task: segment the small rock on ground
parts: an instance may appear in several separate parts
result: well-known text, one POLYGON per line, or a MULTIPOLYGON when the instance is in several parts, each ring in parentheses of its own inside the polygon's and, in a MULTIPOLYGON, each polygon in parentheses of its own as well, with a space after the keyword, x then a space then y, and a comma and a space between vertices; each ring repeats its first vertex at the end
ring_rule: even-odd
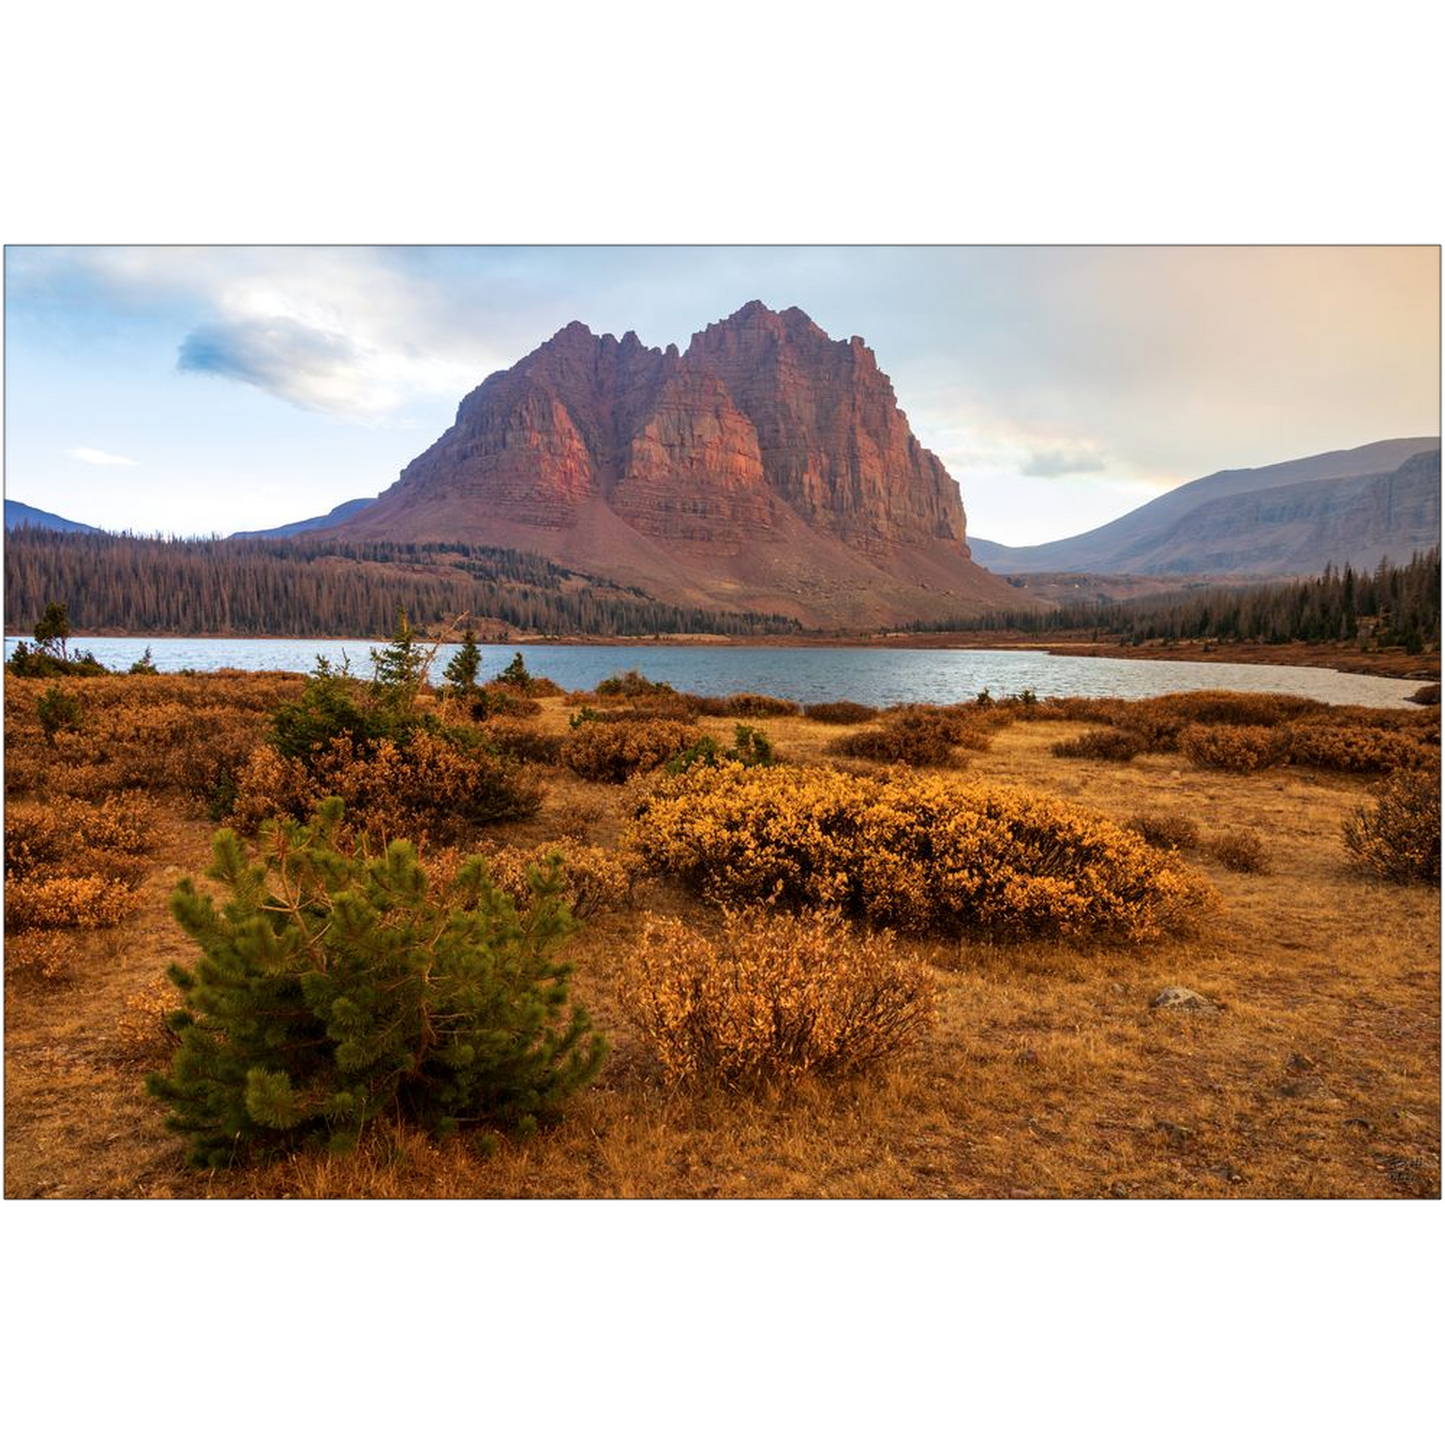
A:
POLYGON ((1205 997, 1189 989, 1178 986, 1169 986, 1160 991, 1151 1002, 1150 1008, 1162 1008, 1205 1013, 1213 1013, 1218 1011, 1218 1007, 1205 997))

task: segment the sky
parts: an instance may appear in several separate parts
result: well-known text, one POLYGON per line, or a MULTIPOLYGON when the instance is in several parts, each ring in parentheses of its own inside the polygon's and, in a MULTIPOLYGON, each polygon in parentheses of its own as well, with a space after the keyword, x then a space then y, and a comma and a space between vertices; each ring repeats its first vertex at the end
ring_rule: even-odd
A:
POLYGON ((1224 468, 1261 465, 1398 436, 1439 435, 1439 251, 1435 246, 1317 247, 51 247, 6 247, 6 497, 105 528, 195 536, 269 527, 324 513, 343 500, 378 494, 451 423, 461 396, 572 321, 655 345, 677 344, 756 297, 778 310, 798 305, 832 336, 867 340, 921 442, 938 454, 961 488, 970 535, 1018 546, 1047 541, 1093 528, 1184 482, 1224 468))

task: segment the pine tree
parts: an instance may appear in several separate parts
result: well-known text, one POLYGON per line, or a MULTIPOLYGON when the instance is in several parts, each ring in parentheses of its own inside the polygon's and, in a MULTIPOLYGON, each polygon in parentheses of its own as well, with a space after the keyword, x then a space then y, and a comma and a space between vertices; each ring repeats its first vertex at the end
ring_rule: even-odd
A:
POLYGON ((474 630, 469 628, 464 631, 461 646, 444 671, 444 676, 453 686, 456 693, 464 697, 475 690, 482 658, 474 630))
POLYGON ((168 1126, 191 1139, 193 1163, 213 1166, 316 1139, 349 1148, 376 1116, 401 1117, 443 1137, 460 1127, 528 1132, 559 1117, 565 1098, 595 1077, 607 1049, 582 1008, 567 1009, 567 966, 552 955, 573 925, 563 900, 560 857, 532 876, 532 897, 524 911, 490 884, 483 860, 471 857, 450 880, 429 879, 411 842, 396 840, 378 857, 341 843, 341 801, 331 798, 309 825, 268 825, 254 862, 230 829, 216 834, 210 875, 232 895, 220 908, 185 879, 171 899, 174 916, 203 952, 194 969, 171 967, 185 1005, 168 1020, 179 1041, 169 1073, 149 1076, 150 1091, 173 1106, 168 1126))
POLYGON ((391 640, 384 649, 371 649, 371 656, 374 667, 374 685, 382 693, 409 701, 424 680, 428 659, 425 649, 419 643, 404 608, 398 610, 396 624, 391 640))
POLYGON ((65 604, 51 601, 47 605, 40 621, 36 623, 33 634, 36 643, 40 649, 52 655, 58 651, 63 660, 68 658, 67 644, 72 632, 65 604))

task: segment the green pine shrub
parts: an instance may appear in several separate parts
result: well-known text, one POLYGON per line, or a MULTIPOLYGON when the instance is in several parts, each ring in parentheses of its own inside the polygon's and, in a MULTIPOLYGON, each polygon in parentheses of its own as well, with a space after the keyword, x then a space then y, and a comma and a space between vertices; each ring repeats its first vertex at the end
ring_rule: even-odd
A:
POLYGON ((724 750, 713 736, 704 733, 696 743, 680 752, 665 765, 669 774, 683 773, 696 766, 717 766, 724 762, 733 762, 745 767, 772 766, 779 762, 774 746, 771 741, 761 729, 738 723, 735 727, 735 746, 724 750))
POLYGON ((568 1008, 568 966, 554 952, 573 925, 561 896, 560 857, 532 875, 532 895, 524 910, 491 883, 483 860, 471 857, 450 877, 429 876, 410 841, 394 840, 381 856, 341 841, 342 803, 333 797, 308 824, 268 824, 254 860, 229 829, 216 834, 209 872, 231 895, 219 908, 187 878, 172 897, 172 912, 202 953, 194 967, 169 970, 185 1004, 167 1020, 178 1041, 169 1071, 149 1076, 149 1091, 170 1105, 169 1127, 189 1138, 193 1163, 214 1166, 315 1141, 350 1148, 378 1115, 410 1121, 441 1137, 461 1128, 527 1133, 558 1118, 568 1096, 595 1077, 607 1048, 582 1008, 568 1008))
POLYGON ((57 732, 77 729, 80 725, 82 713, 81 705, 78 698, 63 691, 58 684, 52 684, 36 703, 36 712, 47 740, 52 739, 57 732))

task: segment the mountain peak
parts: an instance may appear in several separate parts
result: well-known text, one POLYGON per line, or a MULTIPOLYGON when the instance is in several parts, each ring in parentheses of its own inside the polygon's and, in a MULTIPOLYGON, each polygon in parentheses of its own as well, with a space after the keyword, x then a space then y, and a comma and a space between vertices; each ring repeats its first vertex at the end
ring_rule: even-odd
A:
POLYGON ((467 398, 453 427, 404 470, 398 482, 344 531, 395 540, 457 539, 523 548, 642 586, 657 596, 791 613, 811 622, 875 622, 956 612, 969 601, 1004 606, 1009 593, 970 561, 959 489, 937 458, 919 444, 862 339, 833 340, 797 306, 778 313, 756 298, 693 336, 685 352, 645 347, 630 330, 618 340, 573 321, 511 370, 493 375, 467 398))
POLYGON ((596 343, 599 339, 586 324, 578 320, 573 320, 558 330, 545 345, 555 348, 561 346, 583 343, 590 344, 596 343))

